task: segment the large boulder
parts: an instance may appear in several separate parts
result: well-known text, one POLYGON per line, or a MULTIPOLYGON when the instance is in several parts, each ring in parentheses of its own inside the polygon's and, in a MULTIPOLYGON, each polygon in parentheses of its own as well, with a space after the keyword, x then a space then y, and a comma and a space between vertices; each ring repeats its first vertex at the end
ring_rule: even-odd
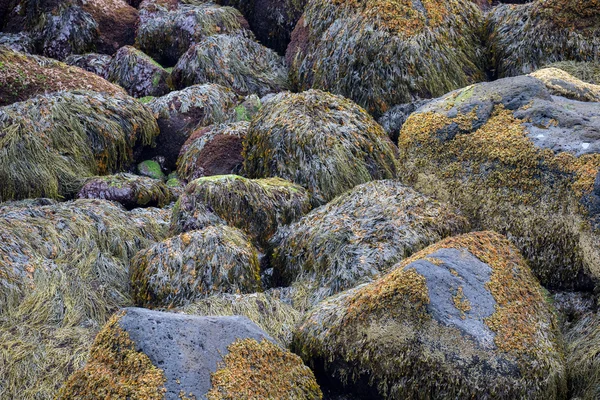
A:
POLYGON ((159 243, 138 253, 131 262, 131 280, 133 296, 138 305, 160 307, 180 306, 194 300, 220 293, 252 293, 262 290, 260 279, 260 264, 257 251, 244 234, 237 229, 221 225, 217 225, 181 234, 159 243))
POLYGON ((92 349, 90 361, 85 368, 73 374, 59 394, 58 399, 100 398, 157 399, 203 398, 214 399, 254 399, 265 398, 298 399, 320 399, 322 395, 312 372, 304 365, 299 357, 276 345, 268 335, 245 317, 199 317, 131 308, 127 308, 110 320, 97 337, 92 349))
POLYGON ((116 95, 125 93, 121 88, 92 73, 83 70, 79 68, 69 66, 61 62, 39 56, 34 56, 18 52, 6 47, 0 46, 0 107, 20 101, 23 101, 40 94, 72 89, 91 90, 116 95))
POLYGON ((216 84, 207 84, 203 85, 195 85, 152 100, 147 104, 153 111, 160 127, 160 134, 157 138, 155 147, 144 152, 144 158, 151 158, 159 155, 165 157, 165 166, 171 170, 175 167, 181 148, 193 132, 199 128, 226 122, 230 120, 238 100, 236 95, 231 90, 216 84))
POLYGON ((597 0, 537 0, 533 2, 517 6, 503 5, 495 8, 488 16, 486 25, 489 37, 488 41, 491 67, 494 77, 507 77, 530 73, 547 64, 560 61, 597 61, 597 56, 600 45, 600 6, 597 0))
POLYGON ((23 32, 14 34, 12 33, 6 33, 0 32, 0 46, 5 46, 15 51, 23 53, 33 53, 35 49, 33 40, 29 34, 23 32))
POLYGON ((446 237, 468 231, 469 223, 454 208, 440 203, 420 194, 396 181, 387 180, 371 182, 358 186, 305 216, 297 222, 280 228, 272 240, 273 254, 271 262, 274 269, 275 282, 282 286, 302 284, 307 292, 308 304, 314 304, 326 297, 369 281, 381 273, 386 272, 395 264, 415 252, 446 237))
POLYGON ((588 313, 576 322, 576 323, 567 333, 565 338, 567 343, 567 369, 569 381, 569 387, 572 398, 590 400, 599 398, 600 394, 600 315, 596 313, 588 313))
POLYGON ((554 78, 548 90, 544 81, 530 75, 474 85, 454 92, 433 101, 412 114, 402 128, 399 140, 402 179, 422 192, 452 203, 461 209, 476 228, 491 229, 507 235, 520 249, 543 284, 551 288, 574 288, 589 289, 593 283, 590 278, 600 278, 600 237, 596 230, 600 221, 600 178, 596 178, 600 165, 600 103, 576 101, 550 95, 556 86, 574 96, 583 92, 572 80, 563 84, 554 78))
POLYGON ((203 177, 193 181, 187 185, 173 211, 172 228, 175 232, 183 232, 202 228, 207 224, 204 216, 207 211, 212 212, 230 225, 241 229, 260 245, 266 245, 269 239, 275 232, 279 226, 291 223, 309 211, 311 207, 310 198, 306 190, 299 186, 279 178, 273 178, 252 180, 234 175, 203 177))
POLYGON ((158 134, 158 127, 152 113, 135 99, 124 96, 114 96, 88 91, 68 91, 41 96, 0 108, 0 201, 33 197, 69 198, 77 193, 83 184, 84 178, 97 175, 102 175, 121 170, 132 163, 134 150, 144 145, 149 145, 158 134))
POLYGON ((102 53, 109 54, 113 54, 121 47, 134 44, 135 36, 139 21, 139 15, 138 11, 124 0, 82 0, 82 9, 91 15, 98 25, 99 36, 96 45, 96 50, 102 53))
POLYGON ((130 174, 123 173, 121 174, 88 178, 77 196, 78 198, 97 199, 103 199, 118 202, 128 209, 140 207, 163 207, 170 203, 171 198, 171 194, 168 188, 162 181, 130 174))
POLYGON ((433 0, 422 2, 407 0, 353 0, 349 1, 329 0, 308 0, 302 17, 292 35, 292 42, 288 48, 286 56, 290 65, 290 73, 293 84, 300 90, 312 88, 324 90, 350 98, 377 117, 394 105, 408 103, 417 98, 430 98, 484 79, 482 50, 480 44, 479 33, 482 17, 479 8, 468 0, 433 0))
POLYGON ((237 34, 223 34, 208 37, 191 47, 179 60, 172 73, 174 85, 180 89, 194 84, 211 83, 220 84, 233 90, 240 95, 256 94, 261 97, 270 93, 274 93, 289 89, 287 69, 281 56, 245 35, 237 34))
POLYGON ((545 297, 543 290, 518 251, 504 237, 492 232, 478 232, 446 239, 431 246, 396 265, 391 272, 372 283, 360 286, 324 301, 307 316, 294 336, 292 347, 319 375, 343 392, 363 394, 363 398, 412 399, 430 398, 441 399, 471 398, 482 399, 566 399, 566 379, 561 335, 552 309, 545 297))
POLYGON ((126 89, 129 94, 134 97, 144 97, 148 96, 159 97, 168 93, 171 88, 170 73, 144 53, 130 46, 125 46, 118 50, 114 56, 107 70, 107 79, 112 82, 117 84, 126 89))
POLYGON ((588 62, 566 61, 560 61, 546 66, 560 69, 581 80, 596 85, 600 85, 600 62, 588 62))
POLYGON ((373 180, 395 178, 397 174, 397 149, 383 130, 366 111, 347 99, 317 90, 311 90, 298 94, 284 93, 277 95, 266 104, 253 119, 244 143, 244 173, 253 178, 280 177, 298 184, 308 189, 315 205, 320 205, 359 184, 373 180))
POLYGON ((230 7, 221 7, 210 3, 196 2, 192 4, 185 4, 178 1, 156 0, 146 0, 140 6, 140 23, 136 39, 136 46, 162 65, 169 66, 174 66, 182 55, 194 44, 199 42, 206 37, 216 34, 239 33, 245 32, 248 25, 239 11, 230 7))
POLYGON ((108 74, 108 69, 112 61, 112 56, 103 54, 93 53, 89 53, 84 55, 72 55, 66 58, 64 62, 69 65, 75 66, 81 68, 85 70, 93 73, 105 79, 107 78, 108 74))
POLYGON ((156 209, 145 209, 139 212, 128 212, 114 203, 97 200, 81 200, 57 204, 50 200, 0 203, 0 322, 0 340, 2 347, 0 354, 0 391, 3 398, 51 399, 71 372, 83 367, 95 335, 100 328, 118 308, 133 304, 130 293, 128 274, 129 260, 139 250, 166 237, 170 212, 156 209))
POLYGON ((243 142, 249 126, 248 122, 244 121, 235 123, 215 125, 201 129, 193 133, 182 147, 177 162, 177 174, 182 180, 190 181, 204 176, 225 175, 239 173, 243 162, 242 152, 243 148, 243 142))

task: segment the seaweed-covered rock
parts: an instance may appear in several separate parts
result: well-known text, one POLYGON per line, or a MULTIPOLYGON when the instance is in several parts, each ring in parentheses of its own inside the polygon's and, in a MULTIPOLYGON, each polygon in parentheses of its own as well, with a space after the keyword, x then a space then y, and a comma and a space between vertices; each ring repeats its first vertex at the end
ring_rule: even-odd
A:
POLYGON ((140 207, 162 207, 168 204, 171 199, 171 194, 166 185, 162 182, 154 179, 128 174, 119 174, 115 175, 95 177, 88 179, 78 194, 78 198, 97 199, 103 199, 118 202, 128 209, 140 207))
POLYGON ((157 97, 164 95, 170 91, 170 74, 161 66, 144 53, 130 46, 125 46, 118 50, 114 56, 107 72, 107 79, 112 82, 117 84, 126 89, 131 96, 138 97, 152 96, 157 97))
POLYGON ((309 211, 311 207, 310 198, 306 190, 299 186, 279 178, 274 178, 251 180, 233 174, 200 178, 188 184, 173 212, 172 229, 176 232, 183 232, 203 228, 206 223, 204 216, 205 211, 209 210, 232 226, 239 228, 260 244, 264 245, 275 232, 279 226, 291 223, 309 211))
POLYGON ((28 99, 39 94, 49 93, 64 90, 81 89, 107 93, 113 95, 126 93, 119 87, 112 84, 96 75, 78 68, 69 66, 61 62, 43 57, 30 55, 18 52, 6 47, 0 46, 0 106, 3 106, 28 99))
POLYGON ((229 89, 216 84, 193 85, 180 91, 172 92, 162 97, 153 99, 147 104, 152 110, 157 118, 160 129, 160 134, 156 140, 157 146, 144 152, 144 158, 151 158, 158 155, 164 156, 166 160, 165 166, 170 169, 174 169, 182 146, 193 132, 199 128, 226 122, 230 119, 238 100, 236 95, 229 89))
POLYGON ((131 262, 131 281, 134 298, 138 305, 164 307, 183 305, 187 302, 219 293, 251 293, 261 290, 259 258, 257 251, 242 232, 234 228, 218 225, 181 234, 153 246, 138 253, 131 262))
POLYGON ((23 53, 34 53, 34 44, 32 38, 27 34, 22 32, 14 34, 10 33, 4 33, 0 32, 0 46, 5 46, 15 51, 23 53))
POLYGON ((391 272, 372 283, 360 286, 324 301, 307 316, 294 336, 292 347, 307 363, 340 387, 341 391, 370 394, 364 398, 412 399, 428 398, 445 399, 466 398, 489 399, 561 399, 566 398, 566 376, 562 351, 562 338, 551 307, 544 297, 543 290, 518 251, 504 237, 492 232, 478 232, 446 239, 425 249, 394 267, 391 272))
POLYGON ((287 68, 285 67, 283 58, 276 53, 244 35, 238 34, 223 34, 208 37, 191 47, 179 60, 172 73, 175 86, 181 88, 195 84, 210 83, 220 84, 233 90, 240 95, 256 94, 261 97, 269 93, 278 92, 289 89, 287 68))
POLYGON ((160 164, 160 163, 154 160, 145 160, 137 165, 137 171, 139 175, 160 181, 164 181, 166 177, 160 164))
POLYGON ((535 72, 530 75, 542 81, 547 87, 553 95, 566 97, 574 100, 596 102, 600 102, 600 85, 591 84, 580 80, 574 77, 565 71, 555 68, 544 68, 535 72))
POLYGON ((598 399, 600 395, 600 315, 596 313, 589 313, 580 319, 567 333, 565 338, 567 343, 567 367, 569 386, 571 398, 586 400, 598 399))
POLYGON ((84 55, 71 55, 64 60, 66 64, 78 67, 95 74, 107 80, 109 66, 111 63, 113 58, 109 55, 93 53, 89 53, 84 55))
POLYGON ((116 203, 99 200, 80 200, 58 204, 45 200, 2 203, 0 207, 0 322, 0 341, 2 348, 0 355, 0 392, 2 398, 23 399, 51 399, 71 372, 83 366, 97 331, 118 308, 131 305, 128 274, 129 260, 137 251, 163 239, 167 233, 169 211, 156 209, 145 209, 139 212, 127 212, 116 203))
POLYGON ((276 96, 262 108, 252 121, 244 143, 244 172, 251 178, 279 177, 287 179, 308 189, 315 205, 323 204, 340 194, 359 184, 373 180, 395 178, 397 173, 396 148, 381 127, 361 108, 347 99, 317 90, 310 90, 299 94, 283 93, 276 96))
POLYGON ((69 91, 41 96, 0 108, 0 195, 0 201, 33 197, 67 198, 76 194, 84 183, 83 178, 106 174, 120 170, 131 164, 134 149, 151 144, 159 129, 151 112, 138 102, 126 96, 113 97, 92 91, 69 91))
POLYGON ((269 336, 245 317, 200 317, 131 308, 127 308, 108 323, 99 335, 92 350, 92 356, 87 366, 73 375, 61 390, 60 399, 77 399, 89 396, 95 398, 101 397, 143 399, 173 399, 186 398, 229 399, 258 398, 321 399, 321 392, 310 369, 303 365, 301 359, 276 345, 269 336))
POLYGON ((242 32, 246 30, 247 24, 240 12, 230 7, 222 7, 209 3, 196 2, 192 4, 186 4, 176 1, 165 1, 155 0, 143 2, 140 7, 140 23, 136 39, 136 46, 162 65, 169 66, 175 65, 180 57, 194 44, 211 35, 242 32))
POLYGON ((477 229, 492 229, 508 236, 528 260, 535 274, 548 288, 572 288, 589 289, 592 284, 590 277, 600 278, 600 237, 595 230, 600 222, 600 178, 596 178, 600 165, 600 103, 580 102, 552 95, 543 82, 529 75, 474 85, 454 92, 433 101, 412 114, 402 128, 399 140, 402 180, 422 192, 452 203, 461 209, 477 229))
POLYGON ((558 68, 583 81, 596 85, 600 85, 600 62, 586 62, 566 61, 562 61, 547 65, 547 67, 558 68))
POLYGON ((600 7, 597 0, 538 0, 520 6, 504 5, 497 7, 489 14, 487 24, 490 61, 494 76, 505 77, 530 73, 547 64, 560 61, 596 61, 600 45, 600 7))
POLYGON ((98 25, 98 30, 99 36, 96 45, 97 51, 108 54, 112 54, 120 48, 124 46, 134 44, 136 31, 139 21, 139 15, 138 10, 131 6, 124 0, 82 0, 82 9, 91 15, 98 25))
POLYGON ((205 176, 224 175, 239 173, 243 164, 242 147, 249 125, 247 121, 227 124, 215 125, 198 130, 192 134, 181 149, 177 164, 177 173, 180 178, 189 181, 205 176))
POLYGON ((396 105, 386 112, 379 118, 378 123, 382 126, 394 143, 397 143, 400 130, 410 115, 423 105, 427 104, 431 100, 418 100, 411 103, 396 105))
POLYGON ((430 98, 484 79, 482 50, 479 38, 479 30, 482 18, 479 8, 468 0, 434 0, 419 2, 408 0, 308 0, 305 10, 292 35, 292 42, 288 48, 286 56, 288 60, 292 82, 300 91, 312 88, 324 90, 350 98, 377 117, 394 105, 408 103, 418 98, 430 98))
POLYGON ((446 237, 468 231, 469 223, 454 208, 440 203, 420 194, 396 181, 387 180, 371 182, 358 186, 305 216, 297 222, 280 228, 272 241, 273 249, 272 263, 276 282, 286 287, 298 279, 310 286, 309 303, 314 304, 326 297, 370 280, 377 275, 388 270, 395 264, 411 254, 446 237))

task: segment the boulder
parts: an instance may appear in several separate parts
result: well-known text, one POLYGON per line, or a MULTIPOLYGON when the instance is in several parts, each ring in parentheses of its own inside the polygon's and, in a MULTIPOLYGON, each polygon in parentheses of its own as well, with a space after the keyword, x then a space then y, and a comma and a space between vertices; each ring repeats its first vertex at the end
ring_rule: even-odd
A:
POLYGON ((434 0, 423 2, 414 2, 410 0, 353 0, 349 1, 329 0, 308 0, 304 13, 292 34, 292 42, 287 50, 286 57, 290 66, 290 77, 297 90, 305 90, 311 88, 324 90, 350 98, 377 118, 394 105, 409 103, 418 98, 430 98, 484 79, 484 61, 479 32, 482 24, 481 10, 469 0, 434 0))
POLYGON ((179 233, 205 227, 205 211, 209 210, 230 225, 240 229, 260 245, 265 245, 280 225, 288 224, 296 220, 309 211, 311 207, 310 198, 306 190, 299 186, 279 178, 273 178, 252 180, 234 175, 224 175, 200 178, 188 184, 173 211, 172 224, 172 230, 179 233))
POLYGON ((135 36, 139 21, 139 15, 138 11, 124 0, 82 0, 82 9, 91 15, 98 25, 99 36, 96 45, 96 50, 102 53, 113 55, 120 47, 134 44, 135 36))
POLYGON ((160 163, 155 160, 145 160, 137 165, 137 171, 139 175, 150 178, 156 180, 163 181, 167 180, 160 163))
POLYGON ((600 180, 596 177, 600 166, 600 103, 583 102, 552 95, 555 86, 572 93, 569 98, 583 91, 571 82, 553 81, 550 91, 543 81, 531 76, 521 76, 475 85, 453 92, 433 101, 412 114, 402 128, 399 141, 402 180, 424 193, 452 203, 463 211, 476 229, 492 229, 508 236, 528 260, 535 274, 546 287, 590 289, 593 285, 592 279, 600 277, 600 237, 596 232, 600 219, 600 180))
POLYGON ((600 62, 587 62, 565 61, 553 63, 547 66, 560 69, 581 80, 595 85, 600 85, 600 62))
POLYGON ((183 88, 194 84, 213 83, 219 84, 231 89, 240 95, 256 94, 261 97, 269 93, 278 92, 289 89, 287 68, 285 67, 283 58, 276 53, 244 35, 238 34, 223 34, 210 36, 193 45, 189 49, 179 60, 172 73, 174 83, 176 87, 183 88))
POLYGON ((131 209, 141 207, 163 207, 170 203, 171 197, 171 193, 165 184, 161 181, 129 174, 123 173, 121 174, 95 177, 88 179, 78 194, 77 198, 98 199, 103 199, 118 202, 126 208, 131 209))
POLYGON ((222 7, 209 3, 196 2, 192 4, 185 4, 177 1, 159 0, 146 0, 140 6, 140 23, 136 39, 136 46, 162 65, 170 67, 175 65, 181 56, 194 44, 211 35, 244 32, 248 26, 240 12, 230 7, 222 7))
POLYGON ((35 49, 33 41, 29 34, 23 33, 4 33, 0 32, 0 46, 5 46, 15 51, 23 53, 33 53, 35 49))
POLYGON ((159 97, 168 93, 171 88, 170 73, 144 53, 130 46, 125 46, 118 50, 114 56, 108 68, 107 75, 108 80, 119 85, 127 90, 128 94, 134 97, 144 97, 148 96, 159 97))
POLYGON ((107 80, 108 74, 108 69, 112 61, 113 57, 108 55, 102 54, 93 53, 89 53, 84 55, 71 55, 64 60, 66 64, 78 67, 95 74, 107 80))
POLYGON ((244 234, 237 229, 221 225, 217 225, 181 234, 159 243, 138 253, 131 261, 131 280, 133 296, 138 305, 148 307, 163 307, 180 306, 194 300, 220 293, 251 293, 262 290, 259 273, 260 269, 257 251, 244 234))
POLYGON ((384 129, 394 143, 397 143, 400 130, 410 115, 422 106, 428 103, 431 100, 418 100, 411 103, 396 105, 382 115, 378 122, 384 129))
POLYGON ((115 96, 89 91, 67 91, 41 96, 0 108, 0 201, 33 197, 68 198, 77 194, 87 177, 107 174, 121 170, 132 164, 134 150, 151 143, 158 134, 158 127, 152 113, 137 101, 126 96, 115 96))
POLYGON ((157 209, 145 209, 141 212, 128 212, 115 203, 99 200, 80 200, 62 203, 41 199, 0 204, 0 325, 0 340, 2 347, 0 358, 0 376, 1 398, 54 398, 58 389, 71 373, 83 366, 96 333, 117 309, 132 304, 129 288, 128 271, 130 258, 139 250, 166 237, 169 212, 157 209))
POLYGON ((552 67, 539 70, 529 75, 542 81, 550 91, 552 95, 561 96, 574 100, 594 102, 600 102, 600 85, 596 85, 585 82, 574 77, 565 71, 552 67))
POLYGON ((0 106, 3 106, 28 99, 37 95, 64 90, 80 89, 106 93, 111 95, 126 94, 121 88, 91 73, 76 67, 72 67, 58 61, 43 57, 30 55, 18 52, 6 47, 0 46, 0 106))
POLYGON ((144 158, 151 158, 158 155, 164 156, 166 160, 165 166, 171 170, 175 167, 181 148, 192 133, 199 128, 226 122, 230 120, 238 101, 237 96, 230 90, 217 84, 207 84, 203 85, 195 85, 179 91, 172 92, 162 97, 151 100, 148 105, 154 113, 160 128, 160 134, 156 140, 157 146, 144 152, 144 158))
POLYGON ((366 111, 347 99, 317 90, 310 90, 299 94, 285 93, 277 95, 266 104, 252 120, 244 144, 244 174, 252 178, 282 177, 306 188, 311 193, 313 205, 320 205, 359 184, 373 180, 395 178, 397 174, 397 149, 383 130, 366 111))
POLYGON ((492 75, 496 77, 507 77, 530 73, 547 64, 560 61, 597 61, 598 48, 600 47, 600 8, 597 0, 537 0, 530 3, 516 6, 510 5, 498 6, 488 15, 486 25, 490 59, 489 63, 492 69, 492 75))
POLYGON ((518 251, 502 236, 492 232, 478 232, 446 239, 427 248, 398 264, 386 275, 377 280, 342 293, 324 301, 314 308, 300 325, 294 336, 292 347, 317 372, 318 376, 343 393, 362 394, 363 398, 410 399, 432 398, 439 399, 473 398, 480 399, 513 399, 517 398, 566 399, 566 379, 561 334, 551 306, 546 300, 543 290, 518 251))
POLYGON ((160 399, 199 398, 215 399, 268 398, 321 399, 321 392, 310 369, 303 365, 299 357, 277 346, 269 336, 247 318, 241 317, 199 317, 131 308, 127 308, 112 319, 99 334, 92 349, 90 362, 81 370, 72 375, 69 381, 61 390, 58 399, 75 399, 83 396, 138 399, 160 399))
POLYGON ((572 328, 568 330, 565 337, 567 344, 567 368, 570 392, 571 398, 586 399, 596 399, 600 394, 600 316, 596 313, 588 313, 579 320, 572 328))
POLYGON ((247 121, 227 124, 215 125, 198 130, 191 135, 181 149, 177 164, 177 172, 179 177, 184 180, 189 181, 205 176, 224 175, 239 173, 243 164, 242 147, 249 125, 247 121))
POLYGON ((314 210, 294 223, 280 228, 272 240, 273 255, 271 261, 274 271, 275 284, 283 286, 303 284, 309 304, 314 304, 326 297, 369 281, 378 275, 387 271, 398 262, 417 251, 446 237, 468 231, 469 225, 466 219, 454 208, 424 196, 396 181, 386 180, 366 183, 358 186, 321 207, 314 210))

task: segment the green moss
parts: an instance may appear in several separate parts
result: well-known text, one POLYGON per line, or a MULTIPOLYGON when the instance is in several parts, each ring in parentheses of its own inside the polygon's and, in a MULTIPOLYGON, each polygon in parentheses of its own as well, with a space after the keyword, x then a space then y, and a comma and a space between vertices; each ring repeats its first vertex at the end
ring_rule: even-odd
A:
POLYGON ((153 96, 147 96, 143 97, 136 99, 143 104, 147 104, 151 102, 151 101, 155 99, 155 97, 153 96))
POLYGON ((165 180, 165 176, 159 163, 155 161, 151 160, 146 160, 137 165, 137 169, 140 174, 154 179, 161 180, 165 180))

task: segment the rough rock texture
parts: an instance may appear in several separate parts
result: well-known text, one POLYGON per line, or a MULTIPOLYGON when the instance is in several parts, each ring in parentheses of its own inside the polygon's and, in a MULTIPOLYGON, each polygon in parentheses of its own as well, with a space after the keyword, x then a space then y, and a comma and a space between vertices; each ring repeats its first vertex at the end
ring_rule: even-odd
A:
POLYGON ((92 91, 69 91, 41 96, 0 108, 0 195, 0 201, 33 197, 69 198, 77 193, 87 177, 106 174, 123 169, 132 163, 134 149, 151 143, 158 134, 158 127, 152 113, 138 102, 124 95, 112 97, 92 91))
POLYGON ((369 394, 369 398, 406 399, 439 398, 515 399, 566 399, 566 376, 561 344, 562 338, 551 307, 544 297, 543 290, 519 253, 504 237, 492 232, 478 232, 446 239, 431 246, 400 263, 389 273, 371 284, 363 285, 322 302, 306 318, 294 336, 293 349, 325 379, 331 379, 344 392, 369 394))
POLYGON ((262 290, 259 273, 260 269, 257 251, 242 232, 234 228, 220 225, 184 233, 166 240, 138 253, 131 262, 131 281, 133 295, 137 305, 162 307, 179 306, 191 301, 220 293, 250 293, 262 290))
POLYGON ((129 289, 128 270, 130 258, 139 250, 167 236, 169 212, 156 209, 146 209, 127 212, 115 203, 98 200, 81 200, 58 204, 45 200, 0 203, 0 328, 0 371, 0 397, 8 399, 51 399, 70 373, 83 366, 88 356, 89 349, 98 330, 118 308, 132 304, 129 289))
POLYGON ((34 53, 34 44, 32 38, 28 34, 24 33, 18 33, 14 34, 10 33, 0 33, 0 46, 4 46, 8 47, 13 50, 24 53, 34 53))
POLYGON ((379 118, 378 123, 382 126, 394 143, 397 143, 400 130, 410 115, 422 106, 428 103, 431 100, 418 100, 411 103, 397 105, 393 107, 385 113, 379 118))
POLYGON ((222 85, 231 89, 240 95, 256 94, 261 97, 269 93, 274 93, 289 89, 287 68, 285 67, 283 58, 276 53, 244 35, 238 34, 223 34, 208 37, 194 45, 181 57, 173 70, 173 81, 176 87, 181 88, 195 84, 214 83, 222 85))
POLYGON ((598 313, 589 313, 580 319, 567 333, 565 338, 567 343, 567 369, 569 381, 569 386, 571 398, 576 398, 584 400, 590 400, 599 398, 600 394, 600 319, 598 313))
POLYGON ((380 273, 388 271, 393 265, 415 252, 445 237, 468 231, 469 225, 466 219, 458 214, 454 208, 440 203, 420 194, 396 181, 387 180, 367 183, 358 186, 305 216, 297 222, 280 228, 272 241, 273 251, 272 262, 276 283, 286 287, 293 283, 306 286, 308 304, 314 304, 326 297, 369 281, 380 273))
POLYGON ((23 101, 40 94, 72 89, 91 90, 115 95, 126 93, 119 87, 114 85, 94 74, 45 57, 34 56, 18 52, 6 47, 0 46, 0 107, 20 101, 23 101))
POLYGON ((109 322, 100 335, 105 340, 96 342, 94 357, 85 369, 74 374, 63 392, 66 398, 77 398, 78 394, 91 393, 104 397, 104 393, 119 393, 120 389, 129 390, 123 383, 130 383, 134 388, 145 389, 148 398, 138 393, 134 399, 159 398, 159 393, 167 399, 194 398, 222 399, 235 398, 265 398, 270 395, 276 398, 320 399, 320 391, 312 373, 299 358, 273 344, 271 338, 251 321, 243 317, 199 317, 134 308, 128 308, 109 322), (70 385, 78 390, 69 392, 70 385), (128 369, 128 363, 137 368, 128 369), (104 378, 107 369, 110 375, 104 378), (121 386, 112 386, 114 381, 121 386), (142 380, 145 376, 152 379, 142 380), (138 366, 131 361, 138 361, 138 366))
POLYGON ((283 93, 276 96, 266 104, 253 119, 244 143, 244 173, 252 178, 281 177, 305 187, 311 193, 313 204, 320 205, 359 184, 373 180, 395 178, 397 174, 396 148, 381 127, 361 108, 347 99, 317 90, 310 90, 299 94, 283 93))
POLYGON ((429 98, 439 96, 449 91, 484 79, 482 50, 479 40, 479 30, 482 18, 480 10, 470 0, 433 0, 423 1, 401 0, 308 0, 302 17, 292 35, 292 42, 288 48, 286 56, 290 65, 290 75, 293 83, 300 91, 312 88, 325 90, 348 97, 377 117, 395 105, 408 103, 418 98, 429 98))
POLYGON ((198 130, 192 134, 181 149, 177 164, 177 172, 179 177, 184 180, 189 181, 205 176, 224 175, 239 173, 243 162, 242 152, 244 139, 250 123, 244 121, 235 123, 215 125, 198 130))
POLYGON ((237 96, 230 90, 219 85, 211 84, 195 85, 179 91, 172 92, 165 96, 154 99, 148 103, 158 120, 158 124, 161 132, 156 141, 156 147, 145 152, 144 157, 149 158, 158 155, 164 156, 166 160, 166 166, 171 169, 175 167, 181 148, 193 131, 201 127, 227 122, 230 118, 237 103, 237 96))
POLYGON ((65 61, 66 64, 78 67, 95 74, 105 79, 107 78, 109 65, 111 64, 113 57, 108 55, 93 53, 89 53, 84 55, 72 55, 66 58, 65 61))
POLYGON ((209 211, 215 214, 229 224, 242 230, 260 245, 265 245, 280 225, 288 224, 296 220, 309 211, 311 207, 310 198, 306 190, 299 186, 279 178, 273 178, 252 180, 234 175, 223 175, 200 178, 189 183, 173 210, 172 229, 176 232, 183 232, 202 228, 206 225, 205 213, 209 211))
POLYGON ((553 95, 566 97, 574 100, 594 102, 600 102, 600 85, 596 85, 585 82, 574 77, 568 73, 560 69, 554 68, 543 68, 529 75, 542 81, 547 87, 553 95))
POLYGON ((166 94, 171 90, 170 74, 161 66, 144 53, 130 46, 125 46, 117 51, 107 71, 107 79, 112 82, 117 84, 126 89, 129 94, 134 97, 142 97, 151 96, 158 97, 166 94))
POLYGON ((122 47, 128 45, 134 44, 136 31, 139 21, 139 15, 138 11, 124 0, 82 0, 82 9, 91 15, 98 25, 99 36, 96 45, 96 50, 102 53, 112 54, 122 47))
POLYGON ((600 45, 600 5, 597 0, 538 0, 519 6, 503 5, 495 8, 489 15, 486 23, 491 67, 494 76, 504 77, 530 73, 547 64, 560 61, 596 61, 600 45))
POLYGON ((166 185, 161 181, 125 173, 109 176, 95 177, 88 179, 78 194, 78 198, 97 199, 103 199, 118 202, 126 208, 131 209, 139 207, 163 207, 169 203, 171 199, 171 194, 166 185))
POLYGON ((240 12, 230 7, 222 7, 209 3, 197 2, 193 4, 184 4, 177 1, 167 1, 155 0, 143 2, 140 6, 140 24, 136 39, 136 46, 162 65, 169 66, 174 66, 182 55, 194 44, 199 42, 206 37, 216 34, 239 33, 246 31, 247 24, 240 12))
POLYGON ((600 85, 600 62, 587 62, 565 61, 550 64, 546 67, 551 67, 560 69, 581 80, 595 85, 600 85))
POLYGON ((590 277, 600 277, 600 236, 592 230, 600 223, 600 178, 596 178, 600 165, 600 103, 581 102, 553 96, 542 81, 527 75, 467 87, 435 100, 410 116, 401 131, 399 141, 402 178, 418 190, 444 201, 449 201, 461 209, 476 228, 495 230, 508 236, 527 258, 534 272, 544 285, 551 288, 590 288, 590 277))

